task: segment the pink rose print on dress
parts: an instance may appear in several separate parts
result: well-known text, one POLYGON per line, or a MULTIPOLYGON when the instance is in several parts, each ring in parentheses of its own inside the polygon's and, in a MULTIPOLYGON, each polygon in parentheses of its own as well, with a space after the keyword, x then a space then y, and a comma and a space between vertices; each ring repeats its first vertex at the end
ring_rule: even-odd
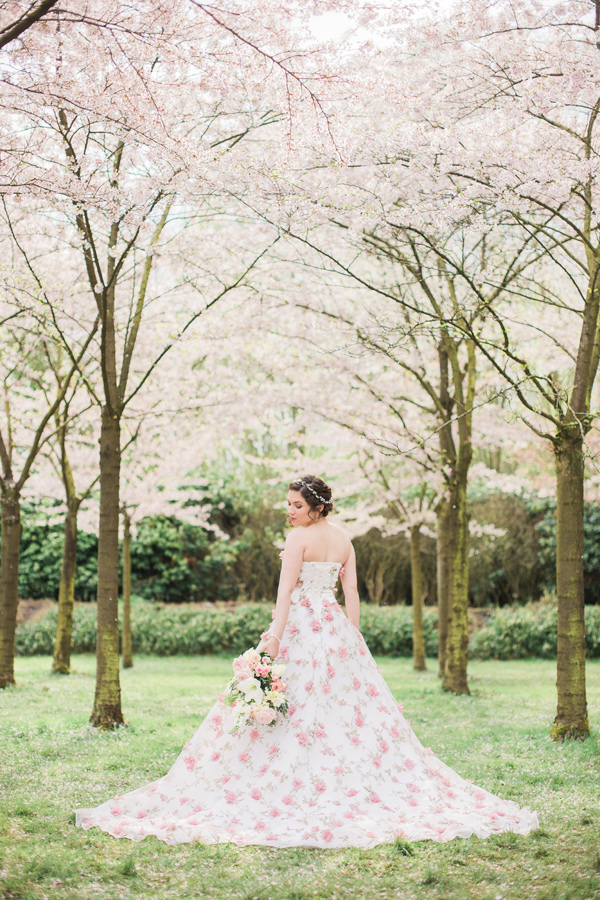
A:
MULTIPOLYGON (((290 702, 287 716, 278 716, 274 724, 250 723, 231 734, 235 714, 218 702, 208 713, 164 777, 151 784, 90 809, 76 810, 76 824, 85 828, 97 827, 122 839, 140 840, 149 834, 170 844, 184 841, 206 843, 228 842, 276 847, 373 847, 405 834, 405 840, 452 840, 459 834, 484 837, 508 830, 525 835, 538 826, 536 814, 486 792, 443 767, 429 748, 424 750, 393 701, 362 637, 333 598, 340 564, 303 562, 299 577, 302 587, 292 593, 284 641, 275 664, 288 660, 285 678, 272 672, 271 687, 276 694, 283 689, 290 702), (450 778, 438 774, 441 768, 450 778)), ((264 666, 261 655, 256 652, 256 665, 264 666)))

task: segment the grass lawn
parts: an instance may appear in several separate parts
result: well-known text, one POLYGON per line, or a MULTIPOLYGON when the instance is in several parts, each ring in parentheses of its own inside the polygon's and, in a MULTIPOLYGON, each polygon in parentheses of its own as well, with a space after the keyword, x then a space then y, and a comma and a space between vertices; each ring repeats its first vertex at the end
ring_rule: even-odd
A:
MULTIPOLYGON (((471 662, 471 697, 448 696, 441 693, 433 660, 424 674, 411 671, 410 660, 379 658, 380 667, 423 743, 459 772, 489 790, 537 810, 542 829, 527 837, 507 834, 485 840, 456 840, 447 844, 416 843, 407 850, 391 845, 369 850, 276 850, 269 848, 189 845, 170 847, 151 837, 139 844, 117 840, 97 830, 75 829, 73 808, 95 804, 164 775, 230 676, 230 660, 222 657, 136 658, 134 668, 122 673, 123 703, 129 726, 115 733, 93 734, 87 728, 94 692, 94 658, 77 656, 71 677, 49 676, 50 658, 22 658, 17 661, 18 687, 0 693, 0 897, 23 900, 109 898, 214 898, 220 900, 328 900, 339 898, 381 898, 463 900, 589 900, 600 897, 600 756, 597 736, 582 743, 553 744, 547 737, 555 709, 555 666, 551 661, 471 662)), ((596 729, 600 719, 600 661, 588 663, 590 721, 596 729)))

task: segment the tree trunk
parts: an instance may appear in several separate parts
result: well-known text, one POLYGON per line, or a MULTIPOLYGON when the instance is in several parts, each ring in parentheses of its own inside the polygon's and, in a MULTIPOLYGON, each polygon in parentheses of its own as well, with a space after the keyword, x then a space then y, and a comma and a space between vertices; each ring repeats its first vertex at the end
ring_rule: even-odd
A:
POLYGON ((411 537, 410 542, 411 575, 413 616, 413 669, 418 670, 426 670, 424 634, 423 629, 423 586, 420 535, 420 525, 413 525, 410 530, 411 537))
POLYGON ((123 581, 122 588, 123 610, 122 635, 122 659, 124 668, 133 667, 132 652, 131 621, 131 563, 130 540, 130 532, 131 518, 125 511, 124 516, 123 561, 123 581))
POLYGON ((590 734, 586 697, 585 658, 585 619, 583 577, 583 478, 584 474, 583 441, 578 426, 575 433, 561 434, 554 447, 557 483, 557 583, 558 605, 557 686, 557 713, 551 733, 553 740, 562 740, 567 737, 584 738, 590 734))
POLYGON ((437 567, 438 626, 438 674, 441 679, 445 674, 446 651, 450 603, 452 572, 453 540, 452 525, 453 521, 451 504, 446 500, 442 500, 437 509, 437 540, 436 545, 437 567))
POLYGON ((3 489, 1 501, 0 592, 0 689, 15 683, 14 671, 15 639, 18 599, 19 560, 21 529, 19 493, 14 487, 3 489))
POLYGON ((456 517, 453 540, 452 567, 450 609, 443 689, 455 693, 466 694, 470 693, 467 680, 468 622, 469 548, 469 514, 468 507, 466 478, 459 479, 451 501, 452 511, 456 517))
POLYGON ((66 514, 62 565, 59 592, 57 627, 52 668, 53 672, 59 674, 69 674, 71 650, 74 600, 74 591, 77 557, 78 530, 77 525, 77 508, 72 506, 66 514))
POLYGON ((97 625, 97 660, 96 687, 94 705, 90 721, 94 726, 104 729, 109 729, 124 723, 121 705, 119 670, 118 603, 119 577, 118 565, 119 559, 118 533, 119 529, 120 427, 119 419, 106 404, 102 411, 100 446, 100 518, 98 554, 97 625))

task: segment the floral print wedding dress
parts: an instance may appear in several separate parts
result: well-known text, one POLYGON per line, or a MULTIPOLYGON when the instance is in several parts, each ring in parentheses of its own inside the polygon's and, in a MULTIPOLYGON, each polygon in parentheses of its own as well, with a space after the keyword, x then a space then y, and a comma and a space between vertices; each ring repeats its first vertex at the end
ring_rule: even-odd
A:
POLYGON ((97 826, 112 835, 138 841, 150 835, 172 844, 185 842, 255 844, 277 847, 370 847, 399 839, 444 841, 474 835, 483 838, 506 830, 526 834, 539 827, 536 813, 498 797, 466 781, 422 746, 407 722, 360 635, 336 601, 334 590, 340 567, 337 563, 303 562, 280 649, 290 706, 288 714, 273 726, 245 725, 231 734, 236 713, 219 699, 165 777, 93 808, 76 811, 76 823, 86 829, 97 826))

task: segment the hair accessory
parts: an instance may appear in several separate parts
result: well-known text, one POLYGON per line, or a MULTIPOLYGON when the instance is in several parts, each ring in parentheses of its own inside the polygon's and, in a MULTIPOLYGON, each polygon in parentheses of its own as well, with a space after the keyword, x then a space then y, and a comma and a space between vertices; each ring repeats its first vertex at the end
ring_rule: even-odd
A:
POLYGON ((306 487, 319 501, 325 505, 331 504, 331 500, 327 500, 319 495, 310 484, 300 479, 298 483, 306 487))

